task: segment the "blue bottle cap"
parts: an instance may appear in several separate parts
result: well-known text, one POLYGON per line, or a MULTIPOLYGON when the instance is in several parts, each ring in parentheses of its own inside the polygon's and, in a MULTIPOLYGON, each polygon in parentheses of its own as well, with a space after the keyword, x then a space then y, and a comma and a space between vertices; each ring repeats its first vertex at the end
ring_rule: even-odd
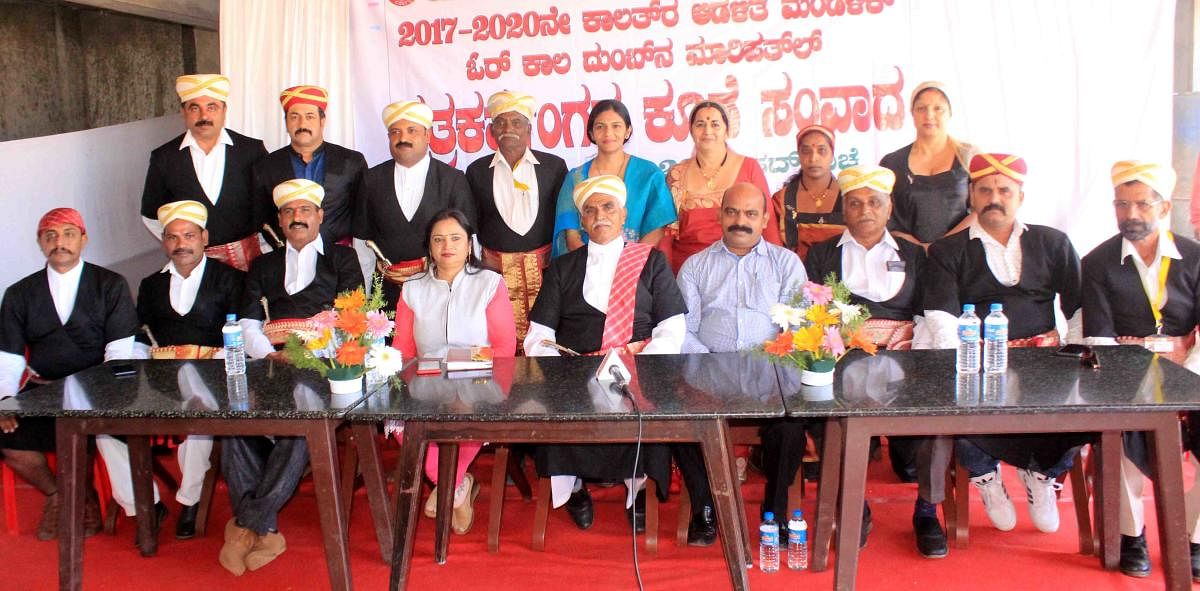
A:
POLYGON ((991 303, 989 309, 990 312, 998 312, 1003 310, 1003 307, 1001 303, 991 303))
POLYGON ((237 317, 236 318, 236 314, 227 314, 226 317, 226 322, 231 322, 236 321, 237 317))
POLYGON ((963 312, 974 312, 975 310, 975 305, 973 304, 963 304, 963 312))
POLYGON ((802 518, 802 511, 798 509, 793 511, 793 514, 792 519, 795 520, 801 520, 802 518))
POLYGON ((765 512, 763 517, 764 521, 770 521, 774 519, 774 513, 769 511, 765 512))

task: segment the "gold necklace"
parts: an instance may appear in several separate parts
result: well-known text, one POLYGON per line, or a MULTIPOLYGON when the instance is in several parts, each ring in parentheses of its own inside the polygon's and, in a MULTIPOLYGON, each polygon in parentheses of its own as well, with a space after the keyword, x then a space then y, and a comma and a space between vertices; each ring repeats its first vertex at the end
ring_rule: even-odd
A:
POLYGON ((697 168, 701 175, 706 181, 706 186, 708 190, 712 191, 716 189, 715 177, 719 174, 721 170, 727 161, 729 153, 727 150, 725 155, 715 172, 710 175, 705 173, 704 169, 699 160, 698 153, 695 159, 697 168))
POLYGON ((799 177, 799 181, 801 186, 804 190, 812 199, 815 207, 819 208, 822 207, 824 200, 833 184, 833 179, 832 174, 828 183, 819 196, 814 196, 812 192, 805 185, 802 173, 799 177))

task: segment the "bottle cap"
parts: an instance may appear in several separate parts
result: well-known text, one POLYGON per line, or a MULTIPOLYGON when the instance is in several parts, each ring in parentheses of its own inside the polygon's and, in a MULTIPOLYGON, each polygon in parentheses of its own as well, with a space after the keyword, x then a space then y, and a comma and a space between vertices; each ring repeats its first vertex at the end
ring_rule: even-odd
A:
POLYGON ((763 517, 764 521, 770 521, 774 519, 774 513, 770 511, 764 512, 763 517))
POLYGON ((232 322, 237 320, 236 314, 227 314, 226 317, 226 322, 232 322))
POLYGON ((802 518, 802 510, 797 509, 793 511, 793 514, 792 519, 797 520, 801 520, 802 518))
POLYGON ((975 305, 973 304, 963 304, 962 308, 964 313, 967 312, 974 312, 975 310, 975 305))
POLYGON ((992 303, 989 308, 990 312, 998 312, 1003 310, 1003 307, 1001 303, 992 303))

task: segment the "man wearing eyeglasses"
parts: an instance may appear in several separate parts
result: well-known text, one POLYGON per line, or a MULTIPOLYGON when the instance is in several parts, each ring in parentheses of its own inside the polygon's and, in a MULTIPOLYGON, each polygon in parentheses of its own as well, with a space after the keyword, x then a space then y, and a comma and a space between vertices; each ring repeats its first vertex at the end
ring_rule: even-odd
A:
MULTIPOLYGON (((1122 161, 1113 165, 1111 176, 1115 194, 1113 205, 1119 233, 1098 246, 1082 259, 1083 334, 1089 344, 1139 344, 1200 374, 1200 352, 1195 345, 1195 330, 1200 319, 1200 243, 1169 231, 1170 200, 1177 176, 1170 167, 1150 162, 1122 161)), ((1122 536, 1120 568, 1125 575, 1145 578, 1150 572, 1150 561, 1144 534, 1143 474, 1149 474, 1144 434, 1126 433, 1121 467, 1120 526, 1122 536)), ((1200 498, 1200 489, 1194 486, 1185 496, 1190 537, 1193 580, 1200 580, 1200 498)), ((1200 413, 1190 413, 1192 429, 1200 428, 1200 413)), ((1192 454, 1193 466, 1200 468, 1192 454)))

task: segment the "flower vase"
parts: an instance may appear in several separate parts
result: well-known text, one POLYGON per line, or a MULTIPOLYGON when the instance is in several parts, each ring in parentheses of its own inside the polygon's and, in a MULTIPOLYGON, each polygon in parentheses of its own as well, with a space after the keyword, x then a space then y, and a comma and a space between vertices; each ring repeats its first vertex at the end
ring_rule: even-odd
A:
POLYGON ((822 359, 813 361, 808 369, 801 370, 801 383, 805 385, 816 386, 826 386, 832 384, 834 379, 835 361, 822 359))
POLYGON ((350 395, 361 394, 363 390, 363 373, 360 368, 340 367, 331 371, 327 375, 330 387, 331 393, 335 395, 350 395))

